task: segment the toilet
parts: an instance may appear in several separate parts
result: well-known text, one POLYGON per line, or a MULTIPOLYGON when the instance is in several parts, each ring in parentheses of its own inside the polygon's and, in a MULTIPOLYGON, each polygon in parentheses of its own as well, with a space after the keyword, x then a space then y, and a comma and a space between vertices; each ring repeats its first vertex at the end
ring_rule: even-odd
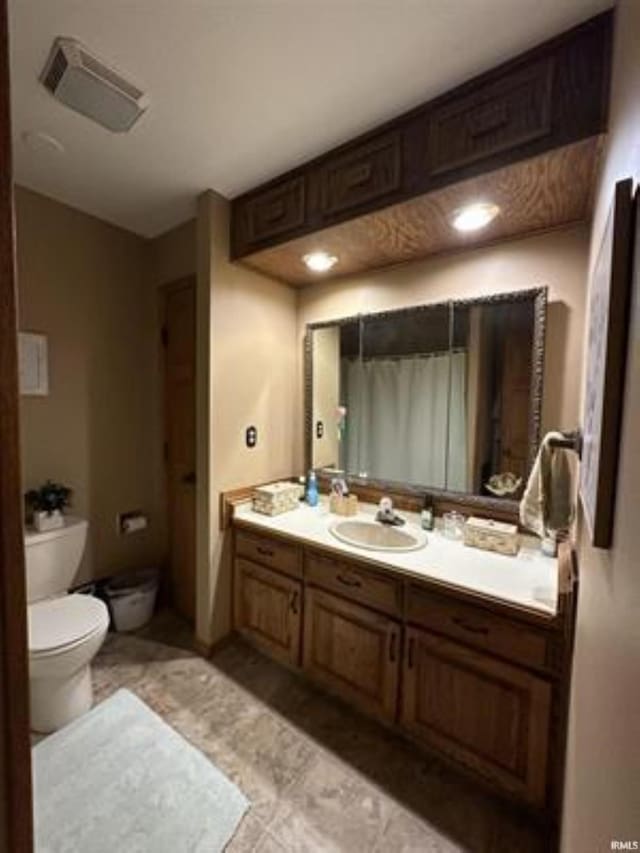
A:
POLYGON ((54 732, 91 708, 92 700, 90 664, 105 639, 109 623, 108 609, 102 601, 92 596, 67 593, 81 560, 85 547, 88 525, 86 520, 65 515, 63 528, 43 532, 27 530, 25 534, 25 548, 28 613, 29 674, 31 702, 31 727, 36 733, 54 732))

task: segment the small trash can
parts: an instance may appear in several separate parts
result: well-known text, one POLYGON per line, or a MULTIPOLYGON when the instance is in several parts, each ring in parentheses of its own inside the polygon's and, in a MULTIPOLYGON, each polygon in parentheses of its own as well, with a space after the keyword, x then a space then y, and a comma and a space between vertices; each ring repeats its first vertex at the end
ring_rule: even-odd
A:
POLYGON ((104 591, 111 613, 115 629, 119 632, 133 631, 142 627, 149 622, 153 614, 158 586, 158 569, 146 569, 118 576, 105 584, 104 591))

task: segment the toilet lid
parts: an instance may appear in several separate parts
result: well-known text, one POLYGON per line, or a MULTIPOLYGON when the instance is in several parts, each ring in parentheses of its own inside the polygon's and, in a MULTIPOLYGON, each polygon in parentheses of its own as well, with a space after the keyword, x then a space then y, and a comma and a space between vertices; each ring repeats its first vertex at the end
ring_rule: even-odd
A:
POLYGON ((48 599, 30 604, 28 608, 29 653, 47 652, 77 643, 108 624, 108 612, 105 603, 91 595, 72 594, 53 599, 48 599))

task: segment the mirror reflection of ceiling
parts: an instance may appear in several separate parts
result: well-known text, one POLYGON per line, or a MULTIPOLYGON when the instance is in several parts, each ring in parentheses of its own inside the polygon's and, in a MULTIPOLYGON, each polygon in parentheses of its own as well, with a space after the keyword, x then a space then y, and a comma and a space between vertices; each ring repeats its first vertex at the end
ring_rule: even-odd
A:
POLYGON ((530 14, 531 0, 388 0, 374 3, 361 0, 217 0, 213 2, 138 0, 134 3, 98 3, 91 0, 9 0, 15 177, 18 183, 147 237, 154 236, 194 215, 196 195, 210 188, 230 198, 367 130, 611 6, 611 0, 537 0, 535 16, 530 14), (55 36, 73 36, 148 94, 152 104, 130 134, 113 134, 61 105, 37 81, 55 36), (22 141, 28 131, 48 134, 60 143, 62 152, 52 145, 33 150, 22 141))

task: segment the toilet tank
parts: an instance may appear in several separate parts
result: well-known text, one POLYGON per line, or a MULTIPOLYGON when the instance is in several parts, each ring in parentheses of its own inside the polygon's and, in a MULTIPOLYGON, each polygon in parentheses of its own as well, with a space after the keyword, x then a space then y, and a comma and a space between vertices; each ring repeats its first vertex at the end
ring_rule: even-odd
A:
POLYGON ((88 526, 87 520, 78 517, 64 516, 64 526, 58 529, 42 532, 29 529, 25 531, 25 552, 27 600, 31 602, 65 593, 71 586, 84 552, 88 526))

